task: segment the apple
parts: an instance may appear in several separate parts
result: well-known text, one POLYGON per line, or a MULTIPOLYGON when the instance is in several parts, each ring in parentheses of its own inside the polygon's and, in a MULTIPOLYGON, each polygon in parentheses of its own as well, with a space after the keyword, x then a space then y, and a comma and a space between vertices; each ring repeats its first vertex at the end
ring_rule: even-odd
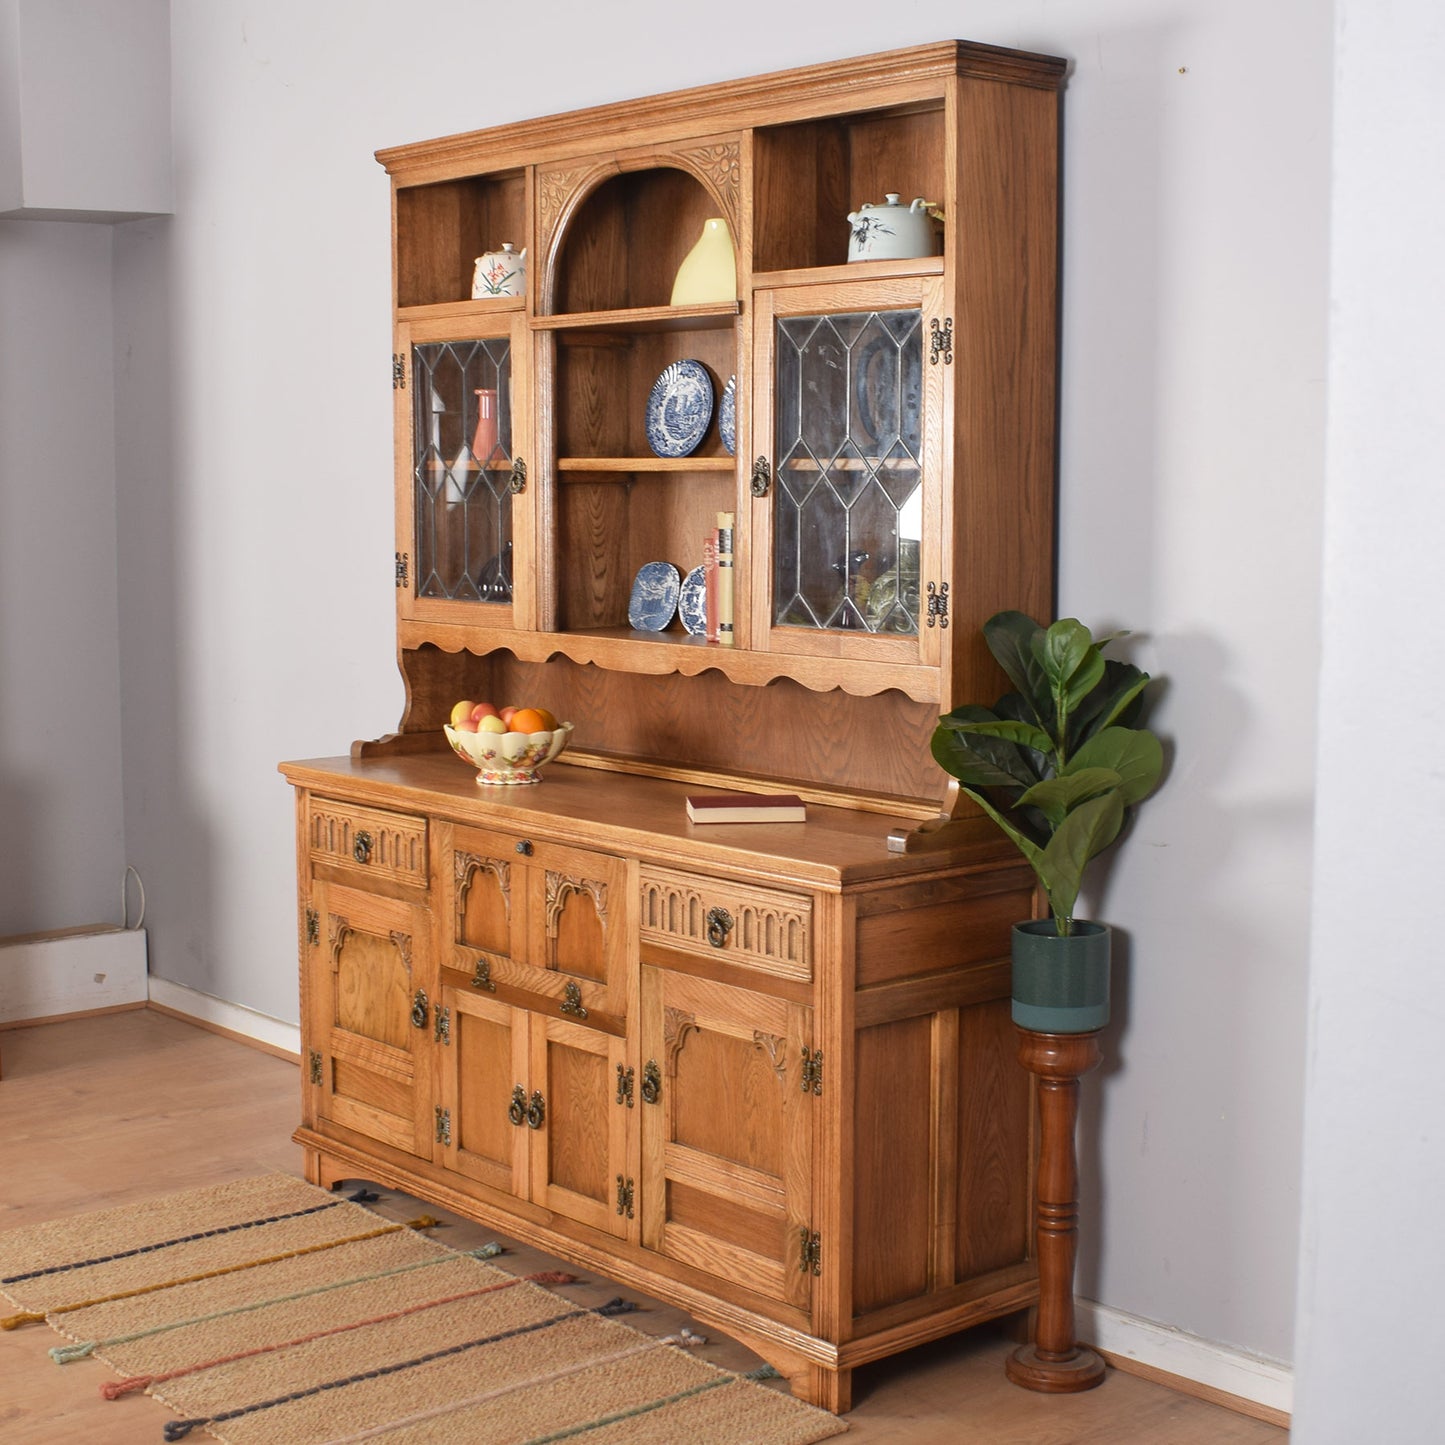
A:
POLYGON ((479 731, 479 724, 470 717, 466 717, 457 721, 452 724, 453 730, 457 732, 475 733, 479 731))
POLYGON ((507 733, 508 725, 497 716, 489 713, 473 721, 473 725, 476 731, 488 733, 507 733))
POLYGON ((510 725, 512 717, 519 709, 513 706, 505 706, 498 711, 498 715, 504 723, 510 725))
POLYGON ((468 699, 456 703, 451 710, 449 717, 450 724, 455 728, 465 719, 470 718, 476 704, 468 699))
POLYGON ((470 713, 471 720, 479 722, 484 718, 498 716, 498 708, 487 702, 480 702, 473 706, 470 713))

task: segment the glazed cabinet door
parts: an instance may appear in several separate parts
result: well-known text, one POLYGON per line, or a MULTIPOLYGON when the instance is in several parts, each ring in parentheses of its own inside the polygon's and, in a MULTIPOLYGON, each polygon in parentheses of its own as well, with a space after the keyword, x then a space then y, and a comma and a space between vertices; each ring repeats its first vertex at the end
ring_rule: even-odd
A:
POLYGON ((476 314, 456 319, 398 323, 393 364, 396 417, 396 582, 399 622, 501 628, 527 625, 532 605, 529 574, 517 561, 530 553, 528 466, 530 414, 525 320, 518 301, 481 325, 476 314))
POLYGON ((320 876, 313 880, 314 941, 308 950, 305 1023, 307 1112, 324 1132, 329 1124, 413 1154, 426 1155, 431 1151, 429 1055, 435 1024, 433 986, 428 970, 428 915, 423 905, 378 895, 320 876))
POLYGON ((450 969, 477 981, 475 986, 500 985, 503 997, 525 996, 527 1001, 569 1018, 620 1029, 627 1010, 627 951, 632 912, 628 902, 637 889, 628 887, 629 865, 618 857, 497 831, 456 826, 444 865, 448 881, 442 914, 451 932, 445 960, 450 969))
POLYGON ((642 968, 642 1074, 639 1085, 643 1128, 642 1230, 645 1246, 768 1298, 807 1310, 818 1267, 810 1216, 815 1097, 804 1078, 812 1057, 811 1009, 775 997, 658 967, 642 968))
POLYGON ((937 667, 946 620, 944 437, 952 359, 934 339, 945 334, 940 277, 794 287, 758 293, 754 332, 753 435, 756 446, 751 524, 752 647, 810 657, 937 667))

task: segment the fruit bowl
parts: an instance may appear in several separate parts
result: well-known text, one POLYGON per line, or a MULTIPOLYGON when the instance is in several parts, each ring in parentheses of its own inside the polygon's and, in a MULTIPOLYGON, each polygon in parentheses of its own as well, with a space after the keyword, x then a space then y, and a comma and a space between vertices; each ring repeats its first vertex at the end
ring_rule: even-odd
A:
POLYGON ((573 729, 573 723, 563 722, 555 730, 526 733, 512 732, 460 731, 445 723, 444 730, 449 743, 458 756, 478 769, 477 782, 481 784, 504 785, 534 784, 540 781, 539 768, 559 755, 567 745, 573 729))

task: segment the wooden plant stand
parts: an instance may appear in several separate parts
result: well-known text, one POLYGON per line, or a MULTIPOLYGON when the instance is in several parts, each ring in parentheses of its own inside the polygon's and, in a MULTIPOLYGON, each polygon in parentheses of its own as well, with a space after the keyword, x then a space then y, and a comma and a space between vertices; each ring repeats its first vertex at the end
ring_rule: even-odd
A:
POLYGON ((1040 1147, 1037 1181, 1036 1251, 1039 1268, 1040 1297, 1033 1343, 1021 1346, 1006 1363, 1007 1378, 1023 1388, 1050 1393, 1076 1393, 1102 1384, 1106 1368, 1102 1357, 1076 1340, 1073 1286, 1078 1234, 1078 1179, 1075 1142, 1080 1077, 1100 1063, 1099 1031, 1077 1034, 1048 1034, 1019 1028, 1019 1062, 1039 1080, 1040 1147))

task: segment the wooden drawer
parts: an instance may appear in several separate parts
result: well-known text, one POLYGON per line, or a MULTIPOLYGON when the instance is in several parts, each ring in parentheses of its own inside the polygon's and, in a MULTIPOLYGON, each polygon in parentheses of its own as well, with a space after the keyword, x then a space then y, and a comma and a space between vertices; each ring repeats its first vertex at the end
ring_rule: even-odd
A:
POLYGON ((798 981, 811 981, 812 904, 808 896, 663 869, 643 868, 641 875, 640 930, 641 942, 747 967, 776 977, 798 981))
POLYGON ((424 887, 428 880, 427 847, 427 819, 363 807, 311 796, 308 813, 308 844, 312 860, 346 867, 368 875, 424 887))

